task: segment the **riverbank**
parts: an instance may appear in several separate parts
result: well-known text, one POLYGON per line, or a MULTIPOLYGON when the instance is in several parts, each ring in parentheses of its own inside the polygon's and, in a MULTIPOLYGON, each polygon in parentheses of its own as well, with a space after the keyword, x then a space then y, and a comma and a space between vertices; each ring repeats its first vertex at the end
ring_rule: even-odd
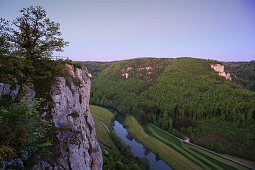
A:
POLYGON ((143 162, 142 160, 135 158, 132 152, 128 146, 126 146, 122 139, 117 136, 112 130, 112 121, 114 117, 114 114, 108 110, 104 108, 98 106, 90 105, 92 115, 95 121, 96 133, 96 137, 99 142, 101 147, 103 151, 103 169, 124 169, 145 170, 147 166, 146 162, 143 162))
POLYGON ((187 144, 184 144, 178 140, 162 132, 156 128, 151 125, 147 125, 142 127, 133 116, 127 116, 126 122, 127 128, 131 135, 136 138, 147 147, 154 152, 158 153, 159 157, 170 165, 175 169, 248 169, 235 163, 217 156, 213 154, 187 144))
MULTIPOLYGON (((152 125, 141 126, 137 120, 131 115, 127 115, 125 122, 125 126, 129 133, 133 137, 139 142, 154 153, 174 169, 248 169, 235 163, 203 150, 187 144, 181 140, 173 136, 169 135, 163 131, 157 128, 152 125)), ((91 106, 93 117, 100 120, 104 120, 108 124, 110 129, 112 123, 114 119, 114 114, 108 110, 104 108, 96 106, 91 106)), ((99 122, 95 121, 96 123, 97 135, 97 139, 108 146, 112 145, 110 140, 108 140, 110 137, 105 127, 99 122)))

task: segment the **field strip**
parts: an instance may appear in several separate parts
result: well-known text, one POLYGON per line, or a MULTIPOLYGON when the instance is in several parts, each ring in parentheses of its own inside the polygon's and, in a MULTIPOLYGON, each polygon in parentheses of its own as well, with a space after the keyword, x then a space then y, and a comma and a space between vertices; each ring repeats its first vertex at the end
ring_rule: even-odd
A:
POLYGON ((186 159, 192 160, 191 161, 199 166, 200 166, 204 169, 208 167, 204 164, 200 162, 195 158, 191 155, 178 146, 173 143, 172 143, 163 137, 162 137, 156 133, 153 129, 150 129, 150 130, 156 138, 166 144, 170 147, 172 148, 181 154, 186 157, 186 159))
MULTIPOLYGON (((205 158, 205 157, 202 156, 191 150, 189 147, 194 147, 189 145, 187 146, 183 146, 188 144, 181 143, 179 140, 178 140, 169 135, 158 129, 152 126, 149 127, 151 128, 158 134, 163 138, 169 142, 167 143, 171 143, 171 144, 176 146, 182 150, 183 150, 187 153, 190 153, 188 154, 193 156, 191 157, 195 157, 197 161, 199 161, 207 166, 207 168, 212 169, 224 169, 220 167, 211 161, 211 158, 210 160, 205 158), (178 143, 175 142, 178 141, 178 143), (178 144, 179 143, 181 144, 178 144)), ((220 159, 222 159, 221 157, 220 159)), ((236 163, 235 165, 237 165, 236 163)))
POLYGON ((255 170, 255 169, 249 166, 234 160, 229 158, 217 153, 202 147, 189 142, 187 142, 184 140, 177 137, 162 129, 150 123, 149 124, 155 127, 169 135, 179 140, 180 140, 180 141, 193 146, 206 151, 218 156, 222 157, 223 158, 238 164, 247 168, 255 170))
POLYGON ((193 163, 182 155, 170 147, 159 140, 147 134, 137 121, 133 116, 128 116, 126 119, 127 129, 133 137, 137 139, 137 141, 142 143, 154 153, 157 155, 164 161, 174 169, 188 169, 186 170, 194 169, 198 170, 203 168, 193 163))
POLYGON ((99 122, 107 129, 108 133, 110 133, 110 131, 108 127, 101 121, 95 118, 92 118, 95 120, 99 122))

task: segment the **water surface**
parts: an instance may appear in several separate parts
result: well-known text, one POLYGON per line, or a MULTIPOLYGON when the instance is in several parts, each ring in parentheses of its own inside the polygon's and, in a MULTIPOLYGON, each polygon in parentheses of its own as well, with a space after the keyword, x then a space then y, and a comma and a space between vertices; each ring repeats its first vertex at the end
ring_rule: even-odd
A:
POLYGON ((157 170, 171 170, 171 169, 165 162, 161 160, 152 152, 145 148, 142 144, 138 142, 128 134, 127 130, 124 127, 119 121, 115 120, 113 129, 118 136, 122 139, 124 143, 131 146, 131 149, 134 154, 134 156, 141 158, 142 158, 146 157, 149 161, 149 167, 153 167, 157 170))

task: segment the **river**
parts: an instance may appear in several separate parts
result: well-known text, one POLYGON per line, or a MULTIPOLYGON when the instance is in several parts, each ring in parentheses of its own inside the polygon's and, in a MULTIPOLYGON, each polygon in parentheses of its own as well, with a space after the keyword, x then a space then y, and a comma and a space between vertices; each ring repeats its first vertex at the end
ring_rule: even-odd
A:
POLYGON ((148 159, 150 168, 153 167, 157 170, 171 170, 171 166, 170 168, 165 162, 161 160, 152 152, 145 148, 142 144, 138 142, 128 134, 127 130, 124 127, 119 121, 115 120, 113 129, 118 136, 123 140, 125 144, 130 145, 132 151, 136 157, 142 158, 146 157, 148 159))

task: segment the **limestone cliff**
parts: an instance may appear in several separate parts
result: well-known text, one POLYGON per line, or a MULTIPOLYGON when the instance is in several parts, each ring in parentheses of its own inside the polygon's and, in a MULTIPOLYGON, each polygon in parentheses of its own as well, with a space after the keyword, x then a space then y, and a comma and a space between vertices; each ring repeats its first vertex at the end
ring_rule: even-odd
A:
POLYGON ((212 68, 217 72, 220 74, 218 75, 225 77, 226 80, 228 80, 232 81, 232 79, 230 75, 230 73, 225 73, 224 69, 224 65, 220 64, 212 64, 211 67, 212 68))
POLYGON ((96 138, 95 127, 92 116, 89 109, 90 89, 91 84, 89 79, 90 75, 86 70, 82 70, 78 68, 74 69, 72 65, 66 65, 71 79, 63 77, 57 77, 55 85, 52 86, 50 95, 51 95, 54 105, 51 110, 52 120, 50 121, 54 122, 55 126, 59 128, 69 129, 69 131, 59 131, 57 135, 60 144, 59 147, 61 154, 59 158, 59 163, 54 166, 50 165, 42 161, 41 163, 37 165, 40 168, 44 168, 48 167, 58 169, 102 169, 103 160, 101 150, 98 142, 96 138))
MULTIPOLYGON (((86 69, 75 68, 71 65, 66 65, 68 72, 65 77, 56 77, 55 84, 51 87, 50 94, 53 105, 47 113, 46 112, 41 115, 42 119, 46 119, 48 122, 52 122, 56 127, 56 131, 57 143, 54 152, 58 152, 57 158, 47 158, 47 160, 41 159, 32 169, 78 169, 94 169, 92 170, 102 169, 103 160, 101 150, 98 142, 96 138, 94 122, 89 108, 90 90, 91 85, 90 80, 91 76, 86 69)), ((0 83, 0 100, 15 100, 19 94, 20 89, 27 86, 25 85, 17 85, 16 88, 11 88, 11 85, 0 83)), ((29 96, 28 98, 34 98, 36 92, 27 87, 29 96)))

